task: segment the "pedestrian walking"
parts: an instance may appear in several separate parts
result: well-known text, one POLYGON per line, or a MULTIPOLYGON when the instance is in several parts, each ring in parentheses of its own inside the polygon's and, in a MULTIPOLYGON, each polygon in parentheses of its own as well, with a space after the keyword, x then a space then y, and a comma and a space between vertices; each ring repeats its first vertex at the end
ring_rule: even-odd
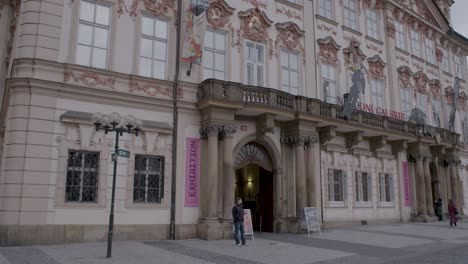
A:
POLYGON ((435 205, 435 213, 438 218, 439 221, 442 221, 443 220, 442 213, 443 215, 442 210, 442 201, 440 197, 436 202, 435 205))
POLYGON ((456 216, 458 212, 456 207, 455 204, 452 199, 449 199, 448 209, 450 218, 450 226, 454 225, 457 226, 457 218, 456 216))
POLYGON ((242 204, 242 200, 241 198, 237 198, 236 200, 236 204, 234 205, 232 209, 232 213, 235 230, 235 238, 236 246, 246 246, 245 236, 244 229, 244 212, 242 204), (242 245, 239 243, 242 242, 242 245), (240 235, 240 240, 239 238, 240 235))

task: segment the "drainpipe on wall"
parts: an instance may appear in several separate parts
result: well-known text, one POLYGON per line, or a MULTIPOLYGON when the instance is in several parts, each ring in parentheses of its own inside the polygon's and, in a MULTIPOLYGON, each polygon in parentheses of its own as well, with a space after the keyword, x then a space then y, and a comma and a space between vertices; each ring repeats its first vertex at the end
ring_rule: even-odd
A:
POLYGON ((177 145, 178 123, 177 95, 179 80, 180 54, 181 24, 182 0, 178 0, 177 3, 176 40, 176 55, 175 74, 173 84, 173 92, 172 96, 173 104, 173 128, 172 141, 173 145, 172 147, 171 188, 171 200, 170 223, 170 239, 175 241, 175 215, 176 183, 176 179, 177 157, 177 145))

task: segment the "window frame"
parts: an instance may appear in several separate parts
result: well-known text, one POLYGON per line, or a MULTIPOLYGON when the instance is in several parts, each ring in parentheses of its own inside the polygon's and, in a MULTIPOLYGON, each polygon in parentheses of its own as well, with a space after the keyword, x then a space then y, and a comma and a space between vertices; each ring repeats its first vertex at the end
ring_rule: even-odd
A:
POLYGON ((210 79, 205 77, 205 71, 212 71, 212 78, 217 79, 216 76, 216 72, 222 72, 218 70, 217 70, 215 65, 216 59, 216 54, 220 54, 220 55, 224 56, 224 68, 223 72, 224 78, 218 80, 227 80, 227 51, 228 47, 227 43, 228 39, 227 36, 227 32, 223 31, 219 31, 208 28, 207 29, 205 34, 205 38, 203 46, 204 49, 202 59, 202 69, 201 73, 202 77, 201 76, 202 81, 208 79, 210 79), (206 60, 205 52, 209 51, 208 52, 213 52, 213 69, 211 69, 205 66, 206 60), (220 50, 217 49, 216 42, 216 35, 222 35, 224 38, 224 51, 220 50), (213 43, 214 47, 212 48, 206 46, 206 40, 207 32, 211 32, 213 35, 213 43))
POLYGON ((301 94, 300 93, 301 84, 300 79, 301 79, 300 72, 300 62, 299 64, 300 57, 300 53, 295 51, 285 49, 281 49, 280 52, 280 80, 281 78, 280 85, 280 90, 281 90, 290 94, 297 95, 301 94), (287 71, 288 73, 288 81, 287 90, 285 90, 285 85, 283 82, 283 70, 287 71), (297 77, 297 87, 292 87, 291 82, 291 76, 293 72, 295 72, 297 77), (291 68, 291 55, 292 55, 296 56, 296 60, 297 66, 296 64, 296 69, 291 68), (283 54, 287 54, 288 62, 288 66, 284 66, 282 60, 282 56, 283 54), (296 89, 298 90, 295 93, 291 90, 296 89))
MULTIPOLYGON (((68 149, 67 154, 66 168, 65 177, 65 188, 64 203, 69 204, 98 204, 100 199, 99 195, 100 183, 100 157, 101 153, 97 151, 79 150, 72 149, 68 149), (74 168, 79 168, 80 179, 79 188, 79 200, 68 200, 67 188, 74 185, 68 184, 68 174, 70 171, 70 163, 69 165, 70 158, 70 154, 73 152, 79 153, 82 155, 81 162, 80 166, 74 168), (84 184, 85 180, 85 173, 90 171, 94 172, 96 176, 94 188, 95 188, 94 194, 95 198, 91 201, 83 201, 82 197, 83 195, 83 188, 85 188, 84 184), (85 164, 86 154, 93 154, 97 156, 95 161, 96 167, 94 168, 85 168, 85 164)), ((71 171, 77 171, 76 169, 71 171)))
POLYGON ((454 73, 455 76, 461 79, 463 79, 463 65, 461 56, 453 54, 454 73))
POLYGON ((76 37, 73 50, 74 55, 73 60, 75 64, 83 66, 106 70, 109 69, 110 51, 111 46, 110 44, 111 40, 113 7, 111 3, 103 2, 99 1, 85 0, 80 0, 77 10, 77 17, 75 37, 76 37), (97 28, 107 30, 107 44, 105 49, 106 53, 106 59, 105 57, 104 67, 98 67, 93 65, 94 50, 97 49, 103 50, 103 48, 94 46, 95 34, 95 29, 97 28), (82 20, 81 15, 81 10, 83 2, 94 5, 94 11, 93 22, 82 20), (96 22, 97 6, 105 7, 109 9, 109 20, 107 25, 100 24, 96 22), (80 25, 84 25, 92 28, 91 37, 91 45, 84 44, 80 44, 80 25), (90 48, 89 61, 89 65, 81 64, 78 61, 78 51, 80 45, 85 46, 90 48))
POLYGON ((402 111, 405 115, 405 118, 407 121, 411 114, 413 108, 413 104, 412 97, 411 98, 412 91, 409 89, 402 86, 400 87, 400 91, 401 113, 402 111), (407 110, 405 106, 409 106, 407 110))
POLYGON ((347 199, 347 178, 346 171, 337 169, 328 169, 328 201, 330 207, 345 207, 347 199), (336 191, 335 187, 338 187, 338 193, 336 191), (338 181, 334 178, 338 176, 338 181), (342 193, 339 193, 340 189, 342 193), (336 198, 338 194, 338 199, 336 198))
POLYGON ((410 30, 410 35, 411 51, 413 54, 414 55, 420 58, 422 57, 421 41, 421 37, 419 32, 413 29, 410 30), (416 37, 418 38, 415 38, 416 37))
POLYGON ((434 40, 431 39, 427 37, 424 37, 425 45, 426 59, 429 63, 434 64, 436 63, 435 51, 434 44, 434 40))
POLYGON ((169 40, 169 25, 168 20, 161 17, 156 16, 144 13, 142 13, 140 17, 138 41, 137 66, 137 72, 139 76, 163 80, 168 80, 168 64, 169 50, 168 46, 169 40), (155 42, 165 43, 165 61, 163 61, 154 57, 154 48, 155 42), (158 21, 165 23, 166 27, 166 39, 158 38, 160 37, 155 36, 156 25, 158 21), (150 40, 151 42, 151 58, 142 55, 142 47, 143 39, 150 40), (143 33, 143 19, 149 19, 152 21, 153 35, 151 36, 143 33), (154 69, 156 60, 158 62, 164 62, 164 74, 163 78, 158 77, 154 75, 154 69), (151 72, 150 76, 143 74, 141 70, 142 66, 141 62, 143 58, 151 61, 151 72))
POLYGON ((378 79, 372 79, 370 80, 371 84, 371 93, 372 103, 374 106, 382 108, 382 109, 385 108, 385 84, 384 80, 378 79), (382 105, 378 105, 378 99, 380 99, 382 103, 382 105))
POLYGON ((344 12, 343 19, 343 24, 347 27, 353 29, 351 30, 359 31, 359 16, 358 14, 359 4, 357 0, 344 0, 343 11, 344 12), (354 7, 354 9, 351 8, 351 3, 353 3, 354 7), (350 24, 353 22, 354 20, 354 24, 350 24))
POLYGON ((461 126, 462 130, 461 132, 463 140, 464 143, 468 143, 468 112, 463 112, 464 117, 463 118, 461 122, 461 126))
POLYGON ((355 200, 356 206, 371 206, 372 202, 372 176, 369 172, 356 171, 355 174, 355 192, 356 190, 355 200), (367 192, 367 201, 364 197, 364 190, 368 191, 367 192), (364 186, 364 180, 363 181, 364 177, 368 180, 365 181, 366 182, 366 186, 364 186))
POLYGON ((376 9, 367 8, 366 11, 366 25, 367 35, 372 38, 378 40, 380 39, 379 29, 380 25, 379 23, 380 15, 378 10, 376 9), (369 14, 371 14, 375 15, 375 18, 369 16, 369 14), (372 26, 371 28, 372 25, 375 26, 375 31, 372 26))
POLYGON ((135 204, 140 204, 147 205, 154 204, 159 205, 164 203, 164 188, 165 180, 164 182, 165 168, 165 157, 157 155, 149 155, 135 154, 133 167, 134 167, 133 179, 132 192, 132 202, 135 204), (153 172, 157 178, 159 176, 159 188, 150 188, 153 189, 158 189, 159 194, 158 201, 154 202, 148 202, 149 181, 150 174, 149 167, 149 159, 154 159, 159 160, 156 162, 160 162, 160 167, 159 174, 156 174, 159 172, 153 171, 153 172), (141 171, 145 173, 145 201, 135 201, 135 192, 137 188, 135 186, 135 179, 138 171, 141 175, 141 171), (144 170, 137 170, 136 166, 137 166, 137 161, 136 163, 137 158, 141 158, 145 159, 146 165, 144 170))
POLYGON ((405 50, 407 49, 406 36, 406 25, 398 21, 395 21, 395 46, 400 49, 405 50))
POLYGON ((380 173, 379 176, 379 198, 378 198, 380 206, 392 206, 392 208, 395 204, 395 182, 394 177, 392 174, 386 173, 380 173))
POLYGON ((245 68, 244 72, 245 76, 244 81, 245 79, 245 84, 253 86, 264 87, 266 86, 266 56, 265 58, 266 52, 266 46, 265 44, 249 40, 245 40, 244 51, 244 68, 245 68), (248 68, 249 63, 253 65, 254 69, 254 78, 253 83, 249 83, 248 70, 249 66, 248 68), (253 44, 253 48, 255 51, 256 59, 254 60, 250 60, 249 55, 249 43, 253 44), (262 75, 262 81, 259 85, 258 76, 258 66, 262 66, 263 70, 262 75), (258 47, 262 47, 263 54, 262 56, 263 60, 260 64, 258 61, 258 47))
POLYGON ((320 68, 321 72, 321 78, 323 97, 324 102, 332 104, 336 104, 338 103, 337 78, 336 66, 332 64, 322 63, 320 68), (330 84, 334 84, 334 96, 329 96, 330 93, 327 91, 330 91, 330 84), (325 90, 323 86, 325 79, 329 83, 325 90), (325 73, 324 68, 325 66, 327 69, 327 76, 324 76, 325 73), (330 74, 330 69, 333 69, 333 74, 330 74), (335 78, 333 80, 329 78, 331 76, 335 78), (331 100, 327 99, 331 97, 331 100))
POLYGON ((419 93, 416 93, 416 104, 419 109, 423 111, 426 115, 427 117, 428 109, 428 103, 427 101, 428 95, 423 94, 419 93))
POLYGON ((450 66, 450 60, 449 51, 447 49, 443 49, 442 66, 443 71, 444 71, 448 73, 452 72, 451 71, 450 66))
POLYGON ((442 107, 442 102, 441 104, 440 100, 434 99, 431 103, 432 111, 432 115, 433 123, 432 123, 434 127, 442 128, 442 122, 440 116, 441 111, 442 107))
POLYGON ((334 1, 330 0, 320 0, 319 3, 319 15, 326 18, 331 20, 334 19, 334 1), (329 5, 330 9, 327 9, 327 2, 329 5), (328 15, 329 12, 329 17, 328 15))

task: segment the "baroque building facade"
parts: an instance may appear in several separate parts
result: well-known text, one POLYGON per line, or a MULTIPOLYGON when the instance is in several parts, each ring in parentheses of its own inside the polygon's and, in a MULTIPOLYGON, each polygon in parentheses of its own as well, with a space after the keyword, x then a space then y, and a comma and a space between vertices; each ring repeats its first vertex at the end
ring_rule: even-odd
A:
MULTIPOLYGON (((1 111, 0 216, 0 245, 17 245, 106 240, 110 204, 114 139, 111 134, 95 131, 91 117, 95 112, 131 115, 143 120, 143 135, 124 135, 121 146, 131 153, 129 158, 119 158, 116 184, 115 239, 168 239, 171 220, 171 202, 174 202, 175 238, 228 239, 232 234, 231 208, 237 195, 252 212, 253 229, 274 232, 300 232, 304 207, 317 207, 322 226, 399 221, 432 221, 434 217, 433 201, 441 197, 446 213, 448 200, 453 199, 462 212, 466 208, 468 167, 467 39, 453 30, 450 20, 451 0, 212 0, 206 13, 206 31, 202 34, 203 56, 199 64, 181 63, 177 100, 178 105, 177 164, 173 164, 172 80, 176 71, 176 21, 177 5, 175 0, 0 0, 0 75, 3 100, 1 111), (349 119, 342 116, 344 96, 354 84, 353 75, 359 69, 365 73, 365 88, 359 91, 358 108, 349 119), (454 133, 449 130, 449 117, 454 101, 457 105, 454 133), (460 78, 458 98, 454 100, 454 79, 460 78), (171 184, 175 184, 175 200, 171 201, 171 184), (175 183, 171 177, 172 165, 176 172, 175 183)), ((197 27, 187 22, 189 1, 183 0, 182 33, 197 27)))

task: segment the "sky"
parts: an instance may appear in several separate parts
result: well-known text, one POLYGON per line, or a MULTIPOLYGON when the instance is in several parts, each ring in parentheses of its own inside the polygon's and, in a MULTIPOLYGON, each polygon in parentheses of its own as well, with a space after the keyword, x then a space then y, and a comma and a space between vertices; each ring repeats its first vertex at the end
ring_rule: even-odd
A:
POLYGON ((455 30, 466 37, 468 37, 468 18, 467 14, 468 8, 468 1, 466 0, 455 0, 455 4, 451 7, 451 11, 452 25, 455 30))

